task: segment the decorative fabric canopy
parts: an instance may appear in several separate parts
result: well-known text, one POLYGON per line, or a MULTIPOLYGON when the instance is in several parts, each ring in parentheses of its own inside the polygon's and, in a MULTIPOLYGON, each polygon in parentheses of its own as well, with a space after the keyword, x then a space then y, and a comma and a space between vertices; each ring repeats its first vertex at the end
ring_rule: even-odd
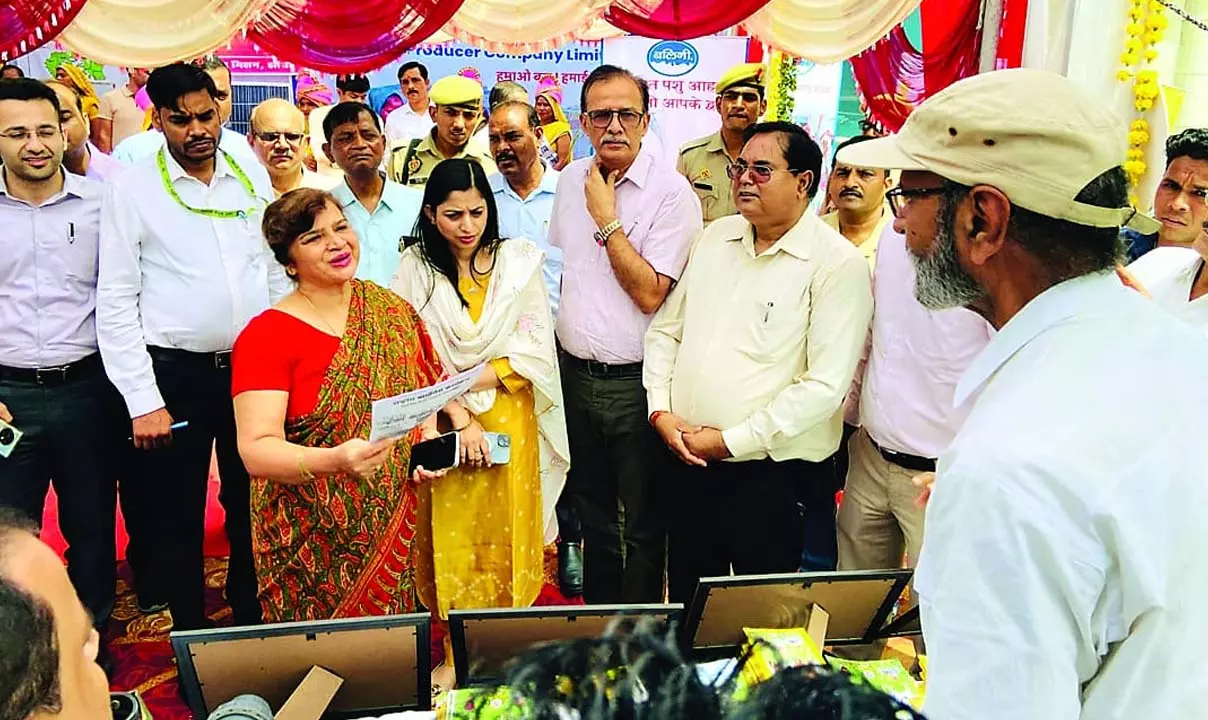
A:
POLYGON ((743 23, 750 35, 772 47, 820 64, 839 62, 867 49, 897 26, 920 5, 922 0, 773 0, 743 23))
POLYGON ((462 0, 378 0, 368 3, 355 3, 344 0, 278 0, 247 30, 249 39, 283 59, 311 69, 336 73, 367 72, 389 63, 440 29, 462 5, 462 0))
POLYGON ((666 39, 688 39, 717 33, 738 24, 768 4, 770 0, 666 0, 651 11, 643 13, 626 8, 623 3, 614 3, 605 14, 605 19, 613 26, 623 31, 646 37, 666 39))
POLYGON ((937 5, 924 6, 923 27, 924 50, 920 51, 914 47, 900 26, 893 29, 887 37, 850 60, 860 95, 873 119, 896 133, 917 105, 957 80, 977 73, 979 64, 980 36, 978 25, 981 9, 981 0, 947 0, 942 7, 937 5))
POLYGON ((154 67, 195 58, 219 48, 250 22, 271 0, 89 0, 71 25, 63 31, 59 41, 79 55, 104 64, 135 67, 154 67))
POLYGON ((68 25, 84 7, 86 0, 18 0, 0 5, 0 61, 7 61, 29 52, 55 39, 68 25))
POLYGON ((443 30, 457 39, 494 52, 521 54, 554 48, 574 40, 597 21, 609 4, 611 0, 466 0, 443 30))

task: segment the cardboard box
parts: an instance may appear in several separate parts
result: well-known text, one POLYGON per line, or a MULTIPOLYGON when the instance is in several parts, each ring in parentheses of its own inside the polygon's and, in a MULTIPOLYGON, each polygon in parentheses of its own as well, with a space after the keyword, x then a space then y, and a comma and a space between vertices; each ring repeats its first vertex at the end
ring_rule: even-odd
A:
POLYGON ((805 628, 807 633, 814 642, 817 648, 821 651, 825 646, 826 631, 829 621, 829 613, 820 605, 815 603, 810 607, 808 619, 805 628))
POLYGON ((275 720, 319 720, 344 682, 343 678, 317 665, 312 667, 275 716, 275 720))

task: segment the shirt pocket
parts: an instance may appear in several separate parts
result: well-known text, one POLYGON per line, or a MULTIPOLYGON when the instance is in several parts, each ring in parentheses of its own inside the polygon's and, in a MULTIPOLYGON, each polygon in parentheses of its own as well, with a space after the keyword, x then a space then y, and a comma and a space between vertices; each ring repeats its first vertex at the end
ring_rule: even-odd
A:
POLYGON ((774 291, 756 292, 754 299, 748 299, 744 311, 746 328, 736 334, 740 339, 737 348, 741 353, 755 360, 773 361, 786 357, 804 341, 809 312, 808 297, 774 291))
POLYGON ((61 258, 66 277, 74 282, 92 286, 96 284, 98 268, 98 244, 96 240, 96 226, 85 227, 78 223, 68 223, 62 230, 62 239, 54 244, 58 247, 54 252, 61 258))
POLYGON ((691 182, 692 188, 700 202, 702 209, 704 218, 713 219, 713 215, 720 200, 720 191, 718 184, 715 180, 700 180, 691 182))

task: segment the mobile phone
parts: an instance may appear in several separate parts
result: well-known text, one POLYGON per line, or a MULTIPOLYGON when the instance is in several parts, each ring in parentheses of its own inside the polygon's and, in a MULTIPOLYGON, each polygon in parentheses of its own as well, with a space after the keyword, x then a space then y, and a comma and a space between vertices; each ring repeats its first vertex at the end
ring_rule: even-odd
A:
POLYGON ((490 448, 490 456, 492 465, 501 465, 510 463, 510 452, 511 442, 509 434, 490 432, 485 432, 484 436, 488 443, 490 448))
POLYGON ((437 471, 458 466, 460 455, 460 441, 458 432, 451 432, 414 445, 411 450, 409 474, 414 472, 415 468, 421 466, 428 471, 437 471))
POLYGON ((0 421, 0 458, 8 458, 23 435, 21 431, 5 422, 0 421))

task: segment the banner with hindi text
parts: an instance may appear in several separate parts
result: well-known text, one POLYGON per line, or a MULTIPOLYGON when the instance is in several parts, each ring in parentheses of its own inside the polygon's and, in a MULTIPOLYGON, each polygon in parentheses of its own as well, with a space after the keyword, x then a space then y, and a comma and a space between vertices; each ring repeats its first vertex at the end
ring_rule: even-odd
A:
POLYGON ((628 69, 647 81, 650 87, 652 123, 647 137, 670 162, 674 163, 680 146, 691 140, 718 131, 720 119, 715 106, 715 84, 727 70, 746 61, 748 39, 744 37, 716 36, 697 38, 690 41, 664 40, 628 36, 604 40, 604 62, 628 69))

